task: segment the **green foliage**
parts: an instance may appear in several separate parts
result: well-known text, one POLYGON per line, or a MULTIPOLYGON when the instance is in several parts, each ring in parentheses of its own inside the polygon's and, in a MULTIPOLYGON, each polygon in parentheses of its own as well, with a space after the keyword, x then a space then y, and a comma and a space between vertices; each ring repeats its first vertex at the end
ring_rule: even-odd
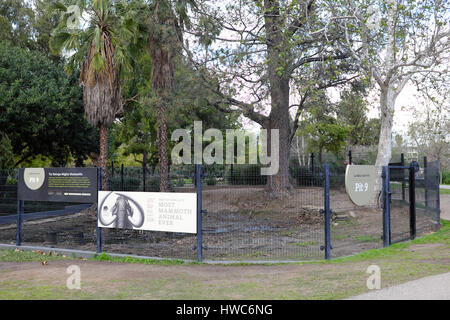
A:
POLYGON ((313 149, 325 149, 333 153, 337 153, 341 151, 346 141, 345 141, 348 136, 350 129, 348 126, 338 123, 337 124, 333 118, 328 118, 323 122, 307 125, 305 129, 306 132, 313 136, 310 146, 313 149))
POLYGON ((151 176, 146 178, 146 192, 159 192, 160 190, 160 182, 161 180, 159 176, 151 176))
POLYGON ((85 120, 82 98, 82 92, 75 75, 67 76, 61 66, 57 65, 40 53, 12 46, 9 42, 1 42, 0 50, 0 126, 9 137, 14 154, 18 158, 15 165, 21 164, 24 160, 41 155, 49 157, 55 165, 65 165, 72 155, 79 164, 85 159, 89 153, 98 150, 95 141, 97 133, 85 120))
POLYGON ((344 91, 341 95, 340 100, 336 107, 336 117, 351 128, 348 137, 348 142, 350 146, 354 146, 361 145, 366 146, 377 145, 378 143, 381 123, 380 119, 368 119, 367 116, 368 111, 367 92, 367 87, 360 81, 353 83, 351 89, 344 91))
POLYGON ((32 22, 34 21, 35 17, 33 10, 24 0, 2 0, 0 3, 0 39, 3 41, 8 41, 15 42, 17 46, 30 49, 36 49, 35 43, 32 41, 31 37, 33 30, 32 22))
POLYGON ((14 156, 12 147, 11 142, 7 135, 4 133, 0 131, 0 169, 6 169, 14 167, 14 156))
MULTIPOLYGON (((290 173, 292 177, 296 180, 297 184, 297 186, 311 186, 316 185, 316 180, 318 179, 313 179, 312 173, 310 167, 304 166, 300 166, 298 165, 294 167, 293 168, 291 164, 290 171, 290 173)), ((298 160, 297 162, 293 162, 298 164, 298 160)))
POLYGON ((146 165, 156 166, 157 162, 157 146, 156 141, 157 137, 156 130, 156 121, 154 111, 146 104, 147 99, 143 99, 138 103, 130 104, 121 120, 114 124, 111 131, 114 136, 114 143, 113 150, 117 150, 122 145, 122 155, 125 156, 134 155, 135 157, 145 155, 147 159, 146 165))
POLYGON ((442 175, 442 183, 445 184, 450 185, 450 171, 444 171, 442 175))
POLYGON ((112 257, 104 252, 100 254, 96 254, 89 260, 96 261, 108 261, 120 263, 146 264, 155 265, 178 265, 185 264, 184 260, 170 259, 150 259, 131 257, 128 256, 124 257, 112 257))
POLYGON ((330 102, 325 92, 321 92, 316 94, 304 107, 308 110, 304 114, 304 120, 300 121, 299 125, 299 129, 296 134, 308 137, 307 148, 307 152, 312 152, 316 153, 319 166, 323 164, 323 157, 324 151, 332 152, 337 158, 345 146, 352 127, 336 116, 336 106, 330 102))
POLYGON ((172 185, 175 187, 183 187, 185 184, 185 179, 181 176, 178 177, 174 179, 172 179, 172 185))
POLYGON ((54 29, 49 41, 51 52, 60 53, 64 50, 74 50, 74 54, 69 57, 68 71, 80 70, 81 64, 85 63, 92 49, 92 59, 88 64, 87 72, 92 74, 107 70, 110 63, 114 63, 124 76, 132 73, 131 65, 133 58, 133 52, 139 40, 141 26, 137 17, 136 6, 140 6, 139 2, 133 1, 129 4, 108 0, 96 1, 73 0, 64 2, 58 1, 53 3, 53 10, 60 13, 58 25, 54 29), (84 17, 75 17, 74 21, 78 18, 78 27, 75 22, 74 28, 69 28, 69 24, 74 18, 74 13, 68 12, 69 5, 77 5, 81 12, 89 13, 90 17, 89 21, 83 21, 84 17), (114 57, 106 56, 104 50, 109 44, 106 37, 110 37, 111 43, 114 48, 114 57), (87 28, 81 28, 81 23, 87 22, 87 28))
POLYGON ((216 177, 212 176, 208 176, 206 180, 206 184, 209 186, 213 186, 217 184, 217 180, 216 177))
MULTIPOLYGON (((130 97, 137 95, 141 97, 133 100, 127 106, 122 118, 113 125, 112 130, 115 137, 115 149, 122 148, 124 156, 132 155, 140 159, 146 157, 147 165, 156 166, 158 162, 156 107, 157 98, 153 94, 150 84, 151 64, 150 57, 144 53, 139 60, 135 61, 137 68, 136 76, 125 82, 125 89, 130 97)), ((202 121, 203 129, 215 128, 224 130, 238 127, 237 115, 219 111, 207 102, 211 93, 206 90, 200 76, 189 66, 180 62, 177 67, 176 78, 177 86, 173 93, 173 103, 167 107, 169 142, 169 155, 171 148, 178 142, 170 141, 170 133, 179 128, 192 129, 195 121, 202 121)))
POLYGON ((49 261, 64 260, 69 259, 64 256, 51 251, 46 252, 36 251, 9 250, 2 249, 0 252, 0 262, 14 262, 18 263, 31 262, 40 262, 49 261))
POLYGON ((114 177, 110 177, 109 180, 109 190, 118 191, 135 191, 139 191, 141 184, 141 178, 138 176, 124 176, 123 180, 123 184, 124 186, 123 190, 121 188, 121 183, 122 181, 120 175, 115 175, 114 177))
POLYGON ((15 44, 15 46, 34 51, 38 51, 45 55, 49 58, 56 62, 61 61, 59 55, 52 54, 48 44, 51 32, 56 26, 58 22, 58 16, 51 9, 51 2, 46 0, 34 0, 33 2, 26 0, 2 0, 0 3, 0 41, 8 41, 15 44))

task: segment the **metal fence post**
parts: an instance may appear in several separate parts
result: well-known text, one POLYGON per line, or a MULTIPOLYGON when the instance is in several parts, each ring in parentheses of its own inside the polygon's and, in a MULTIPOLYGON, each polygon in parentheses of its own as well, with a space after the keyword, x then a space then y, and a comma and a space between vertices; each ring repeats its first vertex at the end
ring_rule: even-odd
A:
POLYGON ((436 178, 436 203, 437 219, 439 226, 441 225, 440 212, 440 185, 439 162, 437 161, 435 161, 436 165, 436 173, 437 171, 436 178))
POLYGON ((121 191, 124 191, 124 164, 122 164, 121 167, 121 191))
POLYGON ((382 171, 383 184, 382 188, 383 200, 383 243, 384 247, 388 247, 391 243, 390 230, 390 186, 389 182, 390 178, 389 173, 389 166, 383 166, 382 171))
POLYGON ((21 246, 22 244, 22 226, 23 222, 24 206, 24 201, 22 200, 18 200, 17 203, 17 223, 16 240, 16 244, 17 246, 21 246))
POLYGON ((314 186, 315 179, 313 178, 315 178, 314 161, 314 153, 311 153, 311 175, 312 173, 311 182, 311 186, 314 186))
MULTIPOLYGON (((406 170, 402 169, 402 201, 405 201, 406 197, 406 186, 405 175, 405 171, 406 170)), ((402 153, 401 156, 401 166, 405 167, 405 162, 404 153, 402 153)))
POLYGON ((410 236, 411 240, 415 239, 416 235, 416 216, 415 185, 415 168, 412 162, 409 168, 409 194, 410 216, 410 236))
POLYGON ((260 139, 259 135, 255 138, 257 138, 257 144, 256 142, 257 148, 257 164, 260 164, 260 160, 259 149, 259 137, 260 139))
MULTIPOLYGON (((19 199, 17 203, 17 221, 16 240, 16 245, 21 247, 23 238, 22 239, 23 234, 22 229, 23 224, 24 204, 24 200, 19 199)), ((17 177, 20 178, 20 168, 17 177)), ((23 165, 21 170, 25 170, 23 165)))
POLYGON ((329 260, 330 258, 331 247, 330 228, 331 223, 330 196, 330 189, 329 168, 329 164, 325 164, 324 169, 324 201, 325 229, 325 247, 324 245, 325 253, 325 259, 329 260))
POLYGON ((428 177, 428 173, 427 166, 428 168, 427 158, 428 157, 424 156, 424 181, 425 205, 427 211, 428 205, 428 184, 429 186, 428 177))
POLYGON ((348 153, 349 164, 352 165, 353 164, 352 161, 352 152, 350 149, 348 153))
POLYGON ((203 249, 202 238, 202 165, 196 165, 195 168, 196 182, 197 204, 197 252, 198 262, 202 262, 203 257, 202 253, 203 249))
MULTIPOLYGON (((102 228, 98 227, 97 228, 97 254, 103 253, 102 252, 102 228)), ((102 168, 100 167, 96 170, 98 170, 98 180, 97 184, 98 186, 98 190, 102 190, 102 168)), ((98 213, 98 208, 97 210, 97 215, 98 213)))
POLYGON ((143 182, 143 191, 146 192, 146 173, 145 166, 144 163, 142 168, 143 182))

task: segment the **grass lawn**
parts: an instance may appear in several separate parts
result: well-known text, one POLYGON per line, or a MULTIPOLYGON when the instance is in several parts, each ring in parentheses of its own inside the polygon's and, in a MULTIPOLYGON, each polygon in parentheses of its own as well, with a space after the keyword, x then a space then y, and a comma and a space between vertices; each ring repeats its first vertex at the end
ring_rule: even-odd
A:
POLYGON ((441 195, 446 194, 450 194, 450 189, 446 189, 440 188, 440 193, 441 195))
MULTIPOLYGON (((195 263, 188 263, 178 260, 152 260, 129 258, 113 258, 104 254, 88 260, 37 253, 0 250, 0 299, 195 299, 339 299, 367 292, 366 281, 369 276, 366 272, 368 267, 373 264, 380 266, 382 288, 431 275, 450 272, 450 222, 443 221, 441 230, 413 241, 395 244, 388 248, 370 250, 353 256, 331 260, 288 264, 254 265, 239 263, 231 265, 211 265, 195 263), (81 290, 70 290, 66 288, 67 277, 66 268, 74 264, 80 266, 81 274, 81 290)), ((360 239, 366 241, 371 239, 360 239)))

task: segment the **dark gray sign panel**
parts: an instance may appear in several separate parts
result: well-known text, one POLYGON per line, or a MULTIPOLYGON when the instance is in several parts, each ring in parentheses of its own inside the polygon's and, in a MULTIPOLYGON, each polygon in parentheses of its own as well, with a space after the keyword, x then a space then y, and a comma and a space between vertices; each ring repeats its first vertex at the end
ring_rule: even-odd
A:
POLYGON ((62 202, 93 203, 97 202, 98 190, 97 168, 22 168, 19 170, 18 193, 19 200, 39 201, 62 202))

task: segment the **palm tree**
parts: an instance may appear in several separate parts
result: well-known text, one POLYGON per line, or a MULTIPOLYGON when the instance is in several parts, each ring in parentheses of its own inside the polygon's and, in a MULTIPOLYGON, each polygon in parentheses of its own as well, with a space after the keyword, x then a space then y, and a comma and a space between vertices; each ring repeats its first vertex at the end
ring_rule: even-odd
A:
POLYGON ((181 55, 182 34, 182 30, 185 26, 189 26, 189 21, 187 18, 187 5, 195 7, 195 2, 192 0, 154 0, 150 5, 150 13, 148 35, 148 48, 152 63, 152 86, 155 97, 156 105, 157 132, 160 176, 160 191, 165 192, 169 191, 169 170, 168 147, 167 116, 167 110, 171 102, 171 95, 175 86, 175 76, 176 60, 181 55))
POLYGON ((108 132, 108 128, 113 122, 118 114, 123 111, 120 80, 121 71, 129 68, 129 54, 127 50, 127 46, 134 33, 132 19, 124 13, 127 8, 123 3, 112 0, 93 0, 89 1, 79 1, 80 5, 85 5, 81 19, 87 15, 85 22, 88 26, 77 29, 68 28, 68 19, 74 18, 63 3, 56 3, 55 8, 63 11, 59 24, 50 40, 50 46, 53 51, 73 53, 68 62, 69 70, 80 69, 80 82, 83 87, 83 98, 86 116, 88 121, 91 125, 99 127, 100 133, 100 146, 99 163, 103 173, 102 185, 103 190, 107 190, 108 132))

